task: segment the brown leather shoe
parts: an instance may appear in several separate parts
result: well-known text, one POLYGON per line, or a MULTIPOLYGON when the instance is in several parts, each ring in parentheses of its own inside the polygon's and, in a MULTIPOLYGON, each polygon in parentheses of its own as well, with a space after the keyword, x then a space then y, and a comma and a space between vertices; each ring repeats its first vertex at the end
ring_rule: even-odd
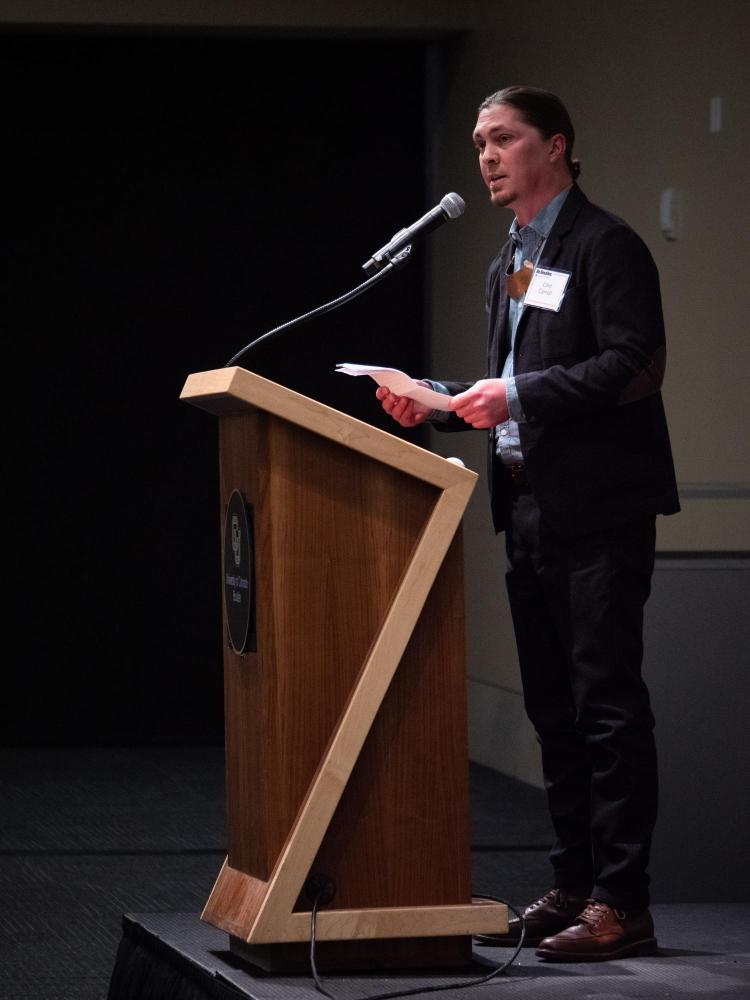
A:
MULTIPOLYGON (((589 887, 551 889, 540 899, 530 904, 522 911, 526 927, 524 946, 537 946, 545 938, 569 927, 586 906, 589 887)), ((507 934, 489 934, 477 935, 473 938, 478 944, 501 947, 514 946, 519 943, 521 932, 521 921, 516 918, 510 918, 507 934)))
POLYGON ((611 960, 637 955, 654 955, 657 951, 657 941, 654 935, 654 925, 648 909, 634 910, 626 912, 590 898, 585 908, 572 926, 542 940, 535 954, 547 960, 581 962, 611 960))

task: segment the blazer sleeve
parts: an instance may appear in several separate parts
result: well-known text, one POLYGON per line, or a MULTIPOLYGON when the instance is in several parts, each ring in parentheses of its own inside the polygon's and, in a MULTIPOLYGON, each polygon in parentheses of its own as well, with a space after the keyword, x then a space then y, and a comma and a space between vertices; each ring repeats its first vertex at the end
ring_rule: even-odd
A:
MULTIPOLYGON (((437 430, 450 432, 472 430, 473 428, 464 421, 451 412, 446 414, 441 413, 440 419, 430 420, 430 426, 437 430)), ((434 380, 438 382, 447 389, 450 396, 453 396, 471 387, 474 383, 471 381, 456 381, 434 380)))

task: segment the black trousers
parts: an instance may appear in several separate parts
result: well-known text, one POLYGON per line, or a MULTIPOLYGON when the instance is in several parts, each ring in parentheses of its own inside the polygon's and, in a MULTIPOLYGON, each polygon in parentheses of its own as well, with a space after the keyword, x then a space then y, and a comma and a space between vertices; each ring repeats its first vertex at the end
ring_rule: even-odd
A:
POLYGON ((517 642, 526 710, 541 745, 544 780, 556 839, 550 855, 556 887, 586 886, 592 897, 622 909, 646 907, 649 902, 649 852, 657 808, 657 765, 649 694, 641 675, 643 608, 650 591, 655 545, 655 518, 650 517, 580 537, 562 539, 545 524, 531 492, 515 496, 506 540, 508 560, 506 580, 517 642))

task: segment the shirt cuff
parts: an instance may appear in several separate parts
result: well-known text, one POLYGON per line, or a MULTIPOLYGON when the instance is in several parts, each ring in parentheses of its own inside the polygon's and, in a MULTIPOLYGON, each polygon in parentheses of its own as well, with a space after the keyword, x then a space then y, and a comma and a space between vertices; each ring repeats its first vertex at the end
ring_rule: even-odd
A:
POLYGON ((518 395, 514 376, 506 379, 506 400, 510 418, 517 423, 525 423, 526 419, 518 395))

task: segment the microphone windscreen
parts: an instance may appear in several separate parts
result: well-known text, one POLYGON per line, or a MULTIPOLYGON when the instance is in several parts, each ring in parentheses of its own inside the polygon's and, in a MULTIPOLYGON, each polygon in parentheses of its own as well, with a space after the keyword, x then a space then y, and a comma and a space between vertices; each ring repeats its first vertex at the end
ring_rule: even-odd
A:
POLYGON ((464 213, 465 207, 465 203, 462 197, 456 193, 448 193, 441 199, 440 206, 450 220, 460 217, 464 213))

